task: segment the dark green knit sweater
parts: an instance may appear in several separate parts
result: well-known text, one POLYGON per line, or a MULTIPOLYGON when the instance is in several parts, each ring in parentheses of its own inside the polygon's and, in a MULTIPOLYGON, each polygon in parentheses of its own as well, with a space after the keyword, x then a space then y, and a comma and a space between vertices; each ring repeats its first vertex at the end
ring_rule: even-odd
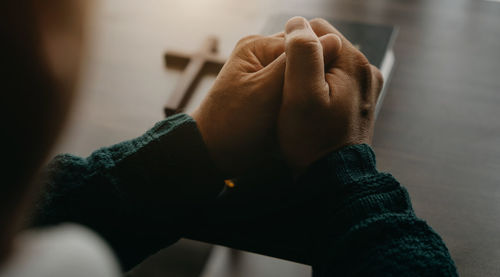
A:
MULTIPOLYGON (((224 201, 220 201, 224 178, 213 165, 193 119, 183 113, 166 119, 139 138, 96 151, 86 159, 68 155, 59 155, 49 165, 45 188, 34 218, 34 227, 70 221, 86 225, 97 232, 108 241, 125 269, 129 269, 150 255, 196 230, 197 236, 203 237, 202 221, 207 220, 206 212, 224 201)), ((242 239, 230 239, 230 235, 208 240, 257 252, 305 262, 313 265, 313 276, 457 276, 456 268, 442 240, 426 223, 415 216, 407 191, 389 174, 376 171, 374 153, 367 144, 346 147, 328 155, 310 167, 304 175, 290 185, 294 201, 285 201, 292 208, 280 209, 284 216, 270 220, 257 216, 247 220, 244 215, 236 221, 252 222, 252 226, 265 225, 264 233, 251 232, 242 239)), ((231 219, 224 219, 226 226, 235 226, 233 232, 243 233, 251 228, 238 229, 231 219)), ((215 226, 211 233, 222 234, 221 225, 209 221, 215 226)), ((266 211, 268 217, 276 211, 266 211)))

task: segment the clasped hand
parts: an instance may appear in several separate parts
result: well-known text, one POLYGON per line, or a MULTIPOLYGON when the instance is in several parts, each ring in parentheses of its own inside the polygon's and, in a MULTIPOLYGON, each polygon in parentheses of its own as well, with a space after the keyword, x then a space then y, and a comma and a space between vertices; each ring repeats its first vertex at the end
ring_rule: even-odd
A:
POLYGON ((207 96, 200 105, 191 115, 196 121, 202 136, 215 163, 226 174, 231 177, 244 173, 269 158, 272 153, 280 152, 293 169, 300 171, 330 152, 351 144, 370 143, 373 132, 375 105, 384 81, 379 70, 368 62, 365 56, 357 49, 337 30, 325 20, 315 19, 309 22, 301 17, 294 17, 287 22, 284 32, 271 36, 251 36, 241 39, 221 71, 207 96))

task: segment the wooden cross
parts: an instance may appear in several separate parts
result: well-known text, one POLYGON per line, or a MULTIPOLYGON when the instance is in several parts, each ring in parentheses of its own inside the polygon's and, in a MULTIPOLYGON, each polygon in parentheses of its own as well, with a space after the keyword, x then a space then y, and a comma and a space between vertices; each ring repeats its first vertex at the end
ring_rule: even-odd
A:
POLYGON ((187 105, 202 74, 207 67, 218 73, 227 59, 221 57, 217 54, 218 48, 218 41, 216 37, 210 35, 204 42, 201 48, 196 52, 192 54, 188 54, 174 51, 167 51, 165 55, 165 59, 167 66, 171 63, 188 63, 184 71, 174 90, 170 96, 164 108, 165 116, 169 116, 182 111, 187 105))

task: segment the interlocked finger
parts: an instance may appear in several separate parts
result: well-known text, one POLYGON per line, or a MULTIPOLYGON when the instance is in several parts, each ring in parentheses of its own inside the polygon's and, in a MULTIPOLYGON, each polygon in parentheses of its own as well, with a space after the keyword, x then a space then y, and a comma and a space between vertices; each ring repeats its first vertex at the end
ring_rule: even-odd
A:
POLYGON ((340 31, 339 31, 327 21, 323 19, 319 18, 316 18, 312 20, 311 19, 310 24, 313 30, 319 38, 320 37, 329 34, 335 34, 339 36, 342 40, 342 43, 346 45, 347 46, 351 46, 352 48, 352 44, 344 37, 340 31))

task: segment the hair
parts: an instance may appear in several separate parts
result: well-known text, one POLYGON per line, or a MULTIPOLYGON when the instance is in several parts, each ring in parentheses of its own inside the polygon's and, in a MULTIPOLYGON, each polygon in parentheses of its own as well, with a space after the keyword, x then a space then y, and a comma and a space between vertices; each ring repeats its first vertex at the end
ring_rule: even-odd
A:
POLYGON ((38 170, 52 147, 68 108, 61 97, 63 93, 49 72, 48 68, 44 61, 40 48, 39 4, 37 0, 5 0, 0 2, 0 8, 4 14, 0 18, 0 35, 3 41, 0 45, 0 93, 1 101, 0 116, 2 120, 1 130, 2 164, 2 184, 0 188, 0 263, 8 256, 12 238, 19 229, 24 221, 24 212, 31 204, 32 195, 37 191, 35 181, 38 170))

